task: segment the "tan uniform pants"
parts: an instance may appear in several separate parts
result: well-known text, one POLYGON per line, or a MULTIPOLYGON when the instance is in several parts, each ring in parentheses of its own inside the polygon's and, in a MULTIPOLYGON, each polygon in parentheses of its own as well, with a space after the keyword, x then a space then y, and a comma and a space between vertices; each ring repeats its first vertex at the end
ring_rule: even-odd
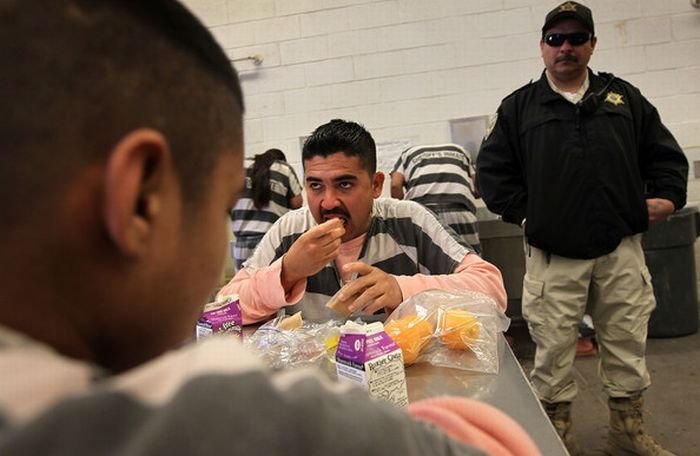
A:
POLYGON ((526 273, 523 286, 522 312, 536 347, 534 367, 530 375, 531 382, 540 399, 547 402, 571 402, 577 394, 577 387, 573 374, 573 365, 578 335, 577 327, 585 312, 591 315, 595 327, 600 355, 599 371, 605 390, 610 397, 628 397, 647 388, 650 384, 645 358, 648 319, 656 304, 649 272, 645 264, 640 234, 624 238, 618 248, 610 254, 589 260, 572 259, 549 254, 525 243, 526 273))

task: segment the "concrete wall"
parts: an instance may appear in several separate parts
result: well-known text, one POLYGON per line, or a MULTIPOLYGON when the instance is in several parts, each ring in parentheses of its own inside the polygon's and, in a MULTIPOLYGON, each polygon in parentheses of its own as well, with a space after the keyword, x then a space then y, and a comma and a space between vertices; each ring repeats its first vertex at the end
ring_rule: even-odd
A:
MULTIPOLYGON (((543 17, 559 1, 515 0, 184 0, 208 26, 233 59, 258 54, 263 60, 258 67, 251 61, 236 61, 246 97, 246 153, 259 153, 270 147, 281 147, 299 168, 299 139, 334 116, 364 122, 378 141, 405 140, 415 143, 450 141, 449 119, 492 114, 503 97, 532 78, 537 78, 542 68, 538 44, 543 17)), ((700 10, 686 0, 588 0, 593 11, 599 42, 590 66, 614 73, 636 84, 658 108, 664 120, 684 148, 700 147, 700 10)), ((691 159, 700 160, 699 151, 691 159)))
MULTIPOLYGON (((247 108, 245 126, 247 154, 259 153, 270 147, 281 148, 300 172, 300 138, 310 133, 317 125, 337 117, 363 122, 378 141, 407 141, 414 144, 451 141, 449 123, 451 119, 492 114, 503 97, 532 78, 538 78, 542 68, 538 44, 544 15, 560 1, 518 0, 183 0, 210 28, 240 72, 247 108), (239 59, 254 55, 262 57, 262 64, 239 59)), ((599 43, 590 64, 593 69, 612 72, 636 84, 660 111, 662 118, 686 151, 691 162, 689 201, 700 201, 700 180, 694 178, 693 161, 700 161, 700 10, 693 8, 688 0, 589 0, 585 3, 593 9, 599 43)), ((698 250, 698 271, 700 275, 700 246, 698 250)))

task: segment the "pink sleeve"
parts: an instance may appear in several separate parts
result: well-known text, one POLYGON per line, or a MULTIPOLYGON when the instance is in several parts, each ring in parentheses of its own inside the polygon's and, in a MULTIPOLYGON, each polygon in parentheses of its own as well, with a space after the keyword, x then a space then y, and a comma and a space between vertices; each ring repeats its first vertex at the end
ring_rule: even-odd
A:
POLYGON ((240 301, 244 325, 264 320, 276 313, 280 308, 297 303, 303 296, 306 285, 305 279, 296 283, 290 292, 285 294, 285 290, 282 286, 280 277, 281 273, 282 257, 267 267, 257 269, 250 273, 247 268, 240 270, 218 293, 219 295, 238 294, 240 301))
POLYGON ((416 274, 412 276, 395 276, 403 294, 404 300, 422 291, 432 288, 446 290, 457 289, 481 292, 493 298, 496 302, 500 310, 505 312, 507 305, 507 297, 501 273, 494 265, 484 260, 476 254, 468 253, 452 274, 432 275, 416 274))
POLYGON ((449 396, 442 396, 422 400, 407 405, 405 409, 411 416, 417 419, 431 422, 452 438, 479 448, 494 456, 541 456, 541 453, 532 439, 520 425, 508 415, 492 406, 476 400, 463 397, 449 396))

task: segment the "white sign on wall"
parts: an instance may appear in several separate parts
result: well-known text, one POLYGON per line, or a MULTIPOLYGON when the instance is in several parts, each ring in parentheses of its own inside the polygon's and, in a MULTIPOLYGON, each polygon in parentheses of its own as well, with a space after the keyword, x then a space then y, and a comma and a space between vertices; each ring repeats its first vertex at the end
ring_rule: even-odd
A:
POLYGON ((489 115, 479 116, 455 119, 450 120, 450 129, 452 142, 461 146, 470 153, 473 162, 475 162, 481 142, 485 135, 488 127, 489 115))

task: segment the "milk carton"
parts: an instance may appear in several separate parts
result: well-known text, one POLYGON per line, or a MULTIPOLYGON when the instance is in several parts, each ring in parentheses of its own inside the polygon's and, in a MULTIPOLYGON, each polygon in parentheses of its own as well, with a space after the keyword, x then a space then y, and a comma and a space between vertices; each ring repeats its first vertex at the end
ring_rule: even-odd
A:
POLYGON ((370 396, 388 401, 400 406, 405 406, 408 402, 403 358, 401 350, 395 342, 385 333, 381 322, 376 322, 364 325, 348 321, 340 330, 340 337, 336 353, 336 370, 339 381, 348 381, 360 384, 368 390, 370 396))
POLYGON ((216 300, 205 305, 203 312, 196 326, 196 339, 199 340, 217 333, 223 332, 236 334, 242 338, 242 318, 238 294, 218 297, 216 300))

